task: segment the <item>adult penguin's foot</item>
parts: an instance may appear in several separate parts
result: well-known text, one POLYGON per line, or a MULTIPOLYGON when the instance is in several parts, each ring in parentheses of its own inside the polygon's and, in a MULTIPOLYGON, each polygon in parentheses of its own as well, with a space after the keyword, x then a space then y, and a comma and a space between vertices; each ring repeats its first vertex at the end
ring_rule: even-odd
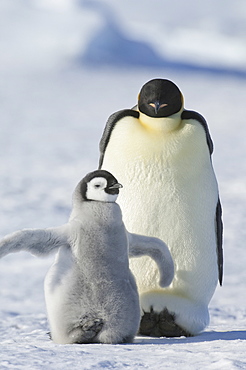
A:
POLYGON ((140 324, 139 334, 148 336, 157 337, 178 337, 182 336, 189 337, 193 335, 175 323, 175 314, 171 314, 166 308, 162 311, 160 313, 154 312, 152 306, 150 312, 144 312, 140 324))

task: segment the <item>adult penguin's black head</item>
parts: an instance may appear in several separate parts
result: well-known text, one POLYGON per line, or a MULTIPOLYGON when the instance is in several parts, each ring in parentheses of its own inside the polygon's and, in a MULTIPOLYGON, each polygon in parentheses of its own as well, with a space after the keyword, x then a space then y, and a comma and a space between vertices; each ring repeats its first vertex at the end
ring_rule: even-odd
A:
POLYGON ((167 117, 172 115, 180 111, 183 104, 183 99, 181 91, 179 89, 172 81, 164 79, 153 79, 143 85, 139 94, 139 98, 138 105, 139 111, 150 117, 158 118, 163 117, 167 117))

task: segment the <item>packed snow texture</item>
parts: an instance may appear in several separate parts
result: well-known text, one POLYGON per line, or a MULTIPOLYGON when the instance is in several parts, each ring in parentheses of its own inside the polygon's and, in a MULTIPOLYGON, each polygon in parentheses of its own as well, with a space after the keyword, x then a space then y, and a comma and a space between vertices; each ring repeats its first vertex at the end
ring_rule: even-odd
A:
POLYGON ((1 218, 0 237, 22 228, 42 228, 60 225, 67 222, 71 208, 71 195, 76 184, 88 172, 97 168, 99 153, 98 145, 107 118, 113 111, 134 106, 140 87, 151 78, 159 77, 171 79, 179 86, 185 97, 185 107, 200 112, 207 120, 215 147, 213 162, 219 184, 221 201, 223 206, 225 266, 223 287, 218 287, 210 305, 211 322, 206 331, 192 338, 152 338, 137 336, 133 344, 119 345, 56 345, 49 338, 43 291, 43 279, 54 257, 39 259, 23 252, 7 256, 0 261, 0 342, 1 346, 0 363, 2 369, 118 369, 245 369, 246 312, 245 293, 246 277, 244 244, 246 237, 245 225, 246 217, 246 151, 245 142, 246 130, 245 119, 246 77, 235 72, 245 69, 246 55, 245 43, 246 5, 238 0, 196 2, 191 0, 185 2, 156 0, 150 5, 148 0, 116 2, 112 0, 98 1, 103 6, 104 14, 98 10, 96 2, 89 8, 85 1, 55 0, 1 0, 0 5, 0 120, 0 212, 1 218), (184 69, 174 63, 167 66, 145 66, 129 61, 123 66, 113 62, 87 66, 82 57, 106 22, 105 13, 110 15, 126 40, 140 43, 159 57, 187 63, 219 68, 223 73, 194 68, 184 69))

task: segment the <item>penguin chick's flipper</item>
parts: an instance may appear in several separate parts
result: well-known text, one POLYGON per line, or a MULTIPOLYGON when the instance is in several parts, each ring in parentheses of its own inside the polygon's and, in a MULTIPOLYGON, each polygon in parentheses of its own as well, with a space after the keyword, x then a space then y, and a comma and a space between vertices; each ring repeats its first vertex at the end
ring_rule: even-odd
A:
POLYGON ((59 247, 64 246, 70 247, 66 233, 66 225, 54 228, 42 229, 26 229, 15 232, 4 237, 0 242, 0 258, 1 258, 10 253, 22 251, 26 251, 31 253, 36 256, 48 255, 50 253, 58 249, 59 247))
POLYGON ((130 233, 128 231, 129 249, 129 257, 139 257, 147 255, 153 259, 156 263, 158 267, 160 275, 160 279, 159 284, 161 287, 165 287, 169 285, 172 281, 174 276, 174 265, 172 257, 170 252, 167 246, 164 242, 157 238, 144 236, 136 234, 130 233))
POLYGON ((91 318, 87 315, 85 315, 81 320, 79 326, 71 330, 69 334, 72 343, 82 344, 85 343, 93 343, 97 342, 95 338, 102 329, 103 325, 104 324, 102 319, 95 319, 91 318))
POLYGON ((153 311, 153 307, 152 306, 150 312, 144 312, 140 323, 139 334, 148 336, 157 337, 163 337, 161 336, 169 337, 178 337, 183 336, 187 337, 192 336, 191 334, 179 326, 175 322, 175 314, 171 314, 166 308, 159 313, 153 311))

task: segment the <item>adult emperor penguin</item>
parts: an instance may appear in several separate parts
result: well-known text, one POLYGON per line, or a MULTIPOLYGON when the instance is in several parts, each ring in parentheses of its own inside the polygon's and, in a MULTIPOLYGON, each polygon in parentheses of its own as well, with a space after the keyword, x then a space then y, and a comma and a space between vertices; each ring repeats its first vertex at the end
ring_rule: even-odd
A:
POLYGON ((204 329, 209 322, 208 305, 214 293, 218 280, 222 284, 223 263, 222 246, 222 231, 221 208, 217 183, 211 160, 213 145, 205 119, 199 113, 184 109, 184 101, 182 93, 174 83, 165 79, 155 79, 146 83, 141 89, 136 107, 120 111, 111 115, 106 125, 100 143, 100 157, 99 168, 113 172, 120 182, 125 184, 118 200, 122 210, 124 222, 129 231, 151 236, 155 236, 165 241, 169 247, 175 264, 175 277, 170 287, 163 289, 157 285, 157 269, 148 257, 130 259, 130 267, 136 277, 142 310, 140 333, 153 336, 184 336, 196 335, 204 329))
POLYGON ((139 327, 140 317, 140 308, 136 282, 129 268, 128 255, 141 256, 147 254, 156 261, 159 269, 159 282, 162 287, 171 283, 174 273, 174 267, 171 255, 165 243, 158 239, 128 233, 123 223, 120 207, 115 202, 121 186, 113 175, 106 171, 99 170, 88 174, 76 187, 73 197, 73 207, 68 224, 55 228, 26 230, 18 231, 5 237, 0 243, 0 258, 11 252, 25 250, 37 255, 49 254, 52 250, 59 249, 54 263, 49 270, 45 280, 45 294, 48 317, 51 329, 51 336, 54 342, 62 344, 71 343, 87 343, 91 342, 108 343, 131 342, 139 327))

